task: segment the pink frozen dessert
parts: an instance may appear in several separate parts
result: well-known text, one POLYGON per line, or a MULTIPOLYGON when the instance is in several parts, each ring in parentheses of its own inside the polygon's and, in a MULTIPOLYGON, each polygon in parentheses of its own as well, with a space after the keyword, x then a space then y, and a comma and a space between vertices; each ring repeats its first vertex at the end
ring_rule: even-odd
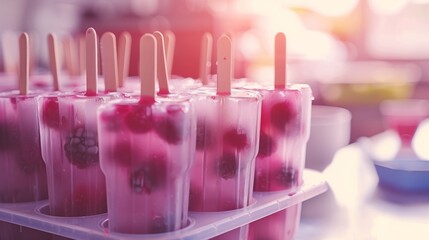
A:
POLYGON ((146 234, 160 233, 178 230, 188 225, 189 171, 194 158, 195 146, 195 118, 191 100, 187 98, 165 96, 161 97, 155 96, 156 48, 156 42, 153 34, 145 34, 140 41, 142 76, 141 96, 137 98, 115 101, 100 108, 98 113, 100 157, 101 166, 106 178, 108 206, 108 226, 110 231, 123 233, 146 234))

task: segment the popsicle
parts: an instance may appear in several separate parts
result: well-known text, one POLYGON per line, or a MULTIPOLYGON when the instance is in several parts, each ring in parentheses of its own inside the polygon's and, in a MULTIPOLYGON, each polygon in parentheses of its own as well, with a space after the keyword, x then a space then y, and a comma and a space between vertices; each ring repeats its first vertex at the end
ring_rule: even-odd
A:
MULTIPOLYGON (((191 171, 190 210, 207 212, 232 210, 245 207, 250 204, 253 190, 254 163, 258 148, 261 102, 260 95, 253 91, 239 90, 231 90, 232 68, 232 60, 231 41, 228 36, 223 35, 218 39, 217 46, 218 76, 216 89, 205 88, 196 94, 200 94, 200 99, 196 101, 197 117, 197 134, 195 162, 191 171)), ((220 236, 215 239, 244 239, 247 235, 247 228, 235 230, 220 236)))
POLYGON ((42 147, 42 155, 47 167, 49 194, 49 209, 51 215, 60 216, 85 216, 107 212, 107 208, 105 180, 99 164, 99 152, 96 111, 98 106, 122 95, 115 93, 102 94, 98 92, 97 81, 98 76, 97 59, 97 37, 94 28, 89 28, 86 33, 86 82, 86 92, 42 96, 39 100, 39 119, 42 147))
MULTIPOLYGON (((37 111, 37 91, 28 91, 29 69, 29 38, 27 33, 22 33, 19 38, 19 90, 0 93, 0 202, 5 203, 16 203, 45 200, 48 195, 45 165, 41 157, 37 111)), ((0 239, 10 240, 19 239, 45 239, 51 235, 49 234, 0 221, 0 239)))
MULTIPOLYGON (((312 98, 311 89, 306 85, 297 84, 289 85, 286 82, 286 36, 282 33, 277 33, 275 40, 275 81, 274 88, 267 87, 257 89, 263 96, 262 104, 260 137, 259 142, 259 149, 256 162, 254 190, 263 192, 283 190, 292 193, 298 190, 302 183, 302 173, 304 168, 306 144, 309 138, 309 133, 311 102, 312 98)), ((250 232, 249 239, 259 239, 263 238, 276 239, 293 239, 298 224, 289 224, 298 222, 296 218, 299 220, 300 204, 250 224, 250 232), (267 231, 267 229, 281 228, 277 226, 281 226, 282 231, 267 231), (297 214, 291 214, 291 212, 297 212, 297 214)))
POLYGON ((108 227, 110 231, 123 233, 144 234, 160 233, 178 230, 188 225, 189 171, 194 158, 196 126, 194 113, 190 98, 171 98, 167 96, 159 96, 155 94, 155 84, 157 73, 157 43, 155 37, 151 34, 145 34, 140 40, 140 62, 141 92, 139 98, 125 99, 113 102, 103 106, 98 111, 98 126, 101 167, 106 177, 108 206, 108 227))

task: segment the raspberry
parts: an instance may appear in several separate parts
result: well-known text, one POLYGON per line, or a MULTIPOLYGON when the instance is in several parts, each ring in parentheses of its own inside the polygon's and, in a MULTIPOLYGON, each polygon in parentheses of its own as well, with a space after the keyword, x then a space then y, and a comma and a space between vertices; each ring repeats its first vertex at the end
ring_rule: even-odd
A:
POLYGON ((118 142, 112 149, 112 159, 121 166, 130 166, 132 163, 132 157, 131 146, 130 142, 126 141, 120 141, 122 142, 118 142))
POLYGON ((97 133, 96 132, 85 129, 86 128, 81 126, 74 129, 66 138, 66 143, 64 144, 64 148, 66 156, 71 163, 79 168, 85 168, 94 165, 98 164, 99 158, 99 153, 97 133))
POLYGON ((227 180, 228 179, 236 177, 238 165, 238 160, 235 155, 235 154, 226 152, 220 158, 217 163, 217 172, 219 176, 227 180))
POLYGON ((108 131, 116 131, 120 129, 121 127, 121 121, 124 117, 130 111, 130 107, 127 105, 115 105, 113 111, 111 112, 103 112, 100 117, 104 124, 104 128, 108 131))
POLYGON ((144 161, 142 165, 138 168, 133 171, 130 177, 130 185, 134 193, 144 193, 149 194, 157 188, 161 188, 165 185, 167 176, 167 167, 165 158, 161 156, 154 155, 149 159, 144 161))
POLYGON ((240 128, 234 128, 226 131, 223 135, 223 139, 226 144, 235 148, 239 150, 241 150, 248 146, 248 140, 247 135, 244 129, 240 128))
POLYGON ((58 99, 56 98, 48 98, 43 104, 42 115, 42 119, 43 123, 49 127, 54 128, 58 128, 60 125, 60 119, 59 108, 58 99))
POLYGON ((182 140, 183 136, 182 132, 182 128, 183 127, 178 124, 177 120, 171 119, 167 117, 162 117, 156 120, 156 131, 159 136, 167 142, 171 144, 179 144, 182 140))
POLYGON ((258 157, 267 157, 271 155, 272 153, 276 151, 277 147, 277 145, 274 139, 269 135, 264 132, 262 132, 260 133, 259 146, 258 157))
POLYGON ((150 131, 153 127, 154 124, 152 112, 152 106, 148 104, 141 104, 133 106, 132 106, 130 110, 126 116, 125 117, 125 122, 128 127, 132 132, 139 133, 146 133, 150 131))
POLYGON ((297 114, 297 111, 295 107, 292 102, 288 101, 284 101, 276 104, 272 107, 270 114, 271 124, 277 129, 281 131, 284 131, 287 124, 290 123, 297 114))

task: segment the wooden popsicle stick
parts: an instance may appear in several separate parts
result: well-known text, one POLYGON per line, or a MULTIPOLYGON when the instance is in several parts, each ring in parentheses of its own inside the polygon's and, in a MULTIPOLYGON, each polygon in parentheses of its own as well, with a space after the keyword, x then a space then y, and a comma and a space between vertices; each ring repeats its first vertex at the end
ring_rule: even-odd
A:
POLYGON ((155 101, 155 84, 157 72, 157 45, 156 38, 151 34, 144 34, 140 39, 140 47, 139 52, 140 56, 140 64, 139 69, 141 81, 141 100, 155 101))
POLYGON ((49 60, 49 64, 53 80, 54 91, 58 91, 60 90, 59 83, 59 66, 58 49, 58 45, 56 37, 53 33, 49 33, 48 38, 48 46, 49 60))
POLYGON ((213 39, 211 34, 210 33, 206 33, 203 35, 201 48, 200 69, 200 79, 204 86, 208 84, 208 76, 210 73, 211 63, 212 49, 213 39))
POLYGON ((17 37, 14 33, 10 32, 7 31, 2 34, 2 50, 3 54, 4 72, 8 74, 16 74, 17 72, 17 67, 16 50, 17 50, 16 46, 17 37))
POLYGON ((159 93, 162 94, 169 94, 168 76, 167 69, 164 40, 164 38, 161 32, 157 31, 156 30, 153 34, 153 35, 156 39, 157 43, 157 74, 159 86, 159 93))
POLYGON ((96 31, 92 28, 88 28, 86 32, 86 67, 87 71, 86 72, 86 95, 90 96, 94 96, 98 94, 97 82, 98 80, 98 53, 97 36, 96 31))
POLYGON ((230 95, 231 93, 232 67, 232 55, 231 40, 225 33, 217 40, 217 95, 230 95))
POLYGON ((168 77, 171 78, 172 68, 174 58, 175 42, 175 36, 173 32, 171 31, 166 31, 164 32, 165 40, 165 49, 166 55, 167 69, 168 77))
POLYGON ((63 54, 64 62, 66 71, 71 75, 72 75, 72 61, 71 57, 70 40, 70 36, 67 35, 62 38, 63 54))
POLYGON ((105 88, 106 92, 117 92, 118 73, 117 54, 116 42, 116 38, 114 34, 110 32, 107 32, 102 35, 100 42, 101 46, 101 56, 102 70, 104 78, 105 84, 105 88))
POLYGON ((132 42, 131 36, 129 32, 122 32, 120 36, 118 42, 118 86, 123 88, 125 79, 128 77, 129 71, 130 54, 131 50, 131 40, 132 42))
POLYGON ((86 43, 85 36, 80 36, 79 39, 79 75, 81 75, 85 74, 86 70, 86 43))
POLYGON ((22 33, 19 38, 19 94, 22 95, 27 95, 28 91, 29 71, 29 37, 27 33, 22 33))
POLYGON ((285 33, 280 32, 276 34, 275 39, 275 89, 285 89, 286 85, 286 38, 284 34, 285 33))

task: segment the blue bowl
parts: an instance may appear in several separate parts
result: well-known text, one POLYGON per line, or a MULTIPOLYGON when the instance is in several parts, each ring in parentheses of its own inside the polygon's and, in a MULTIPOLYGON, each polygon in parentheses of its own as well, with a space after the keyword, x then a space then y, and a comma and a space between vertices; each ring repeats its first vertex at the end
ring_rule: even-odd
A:
POLYGON ((375 168, 379 178, 379 185, 399 190, 424 192, 429 191, 429 161, 419 160, 412 160, 408 159, 404 160, 398 159, 387 161, 373 161, 375 168))

